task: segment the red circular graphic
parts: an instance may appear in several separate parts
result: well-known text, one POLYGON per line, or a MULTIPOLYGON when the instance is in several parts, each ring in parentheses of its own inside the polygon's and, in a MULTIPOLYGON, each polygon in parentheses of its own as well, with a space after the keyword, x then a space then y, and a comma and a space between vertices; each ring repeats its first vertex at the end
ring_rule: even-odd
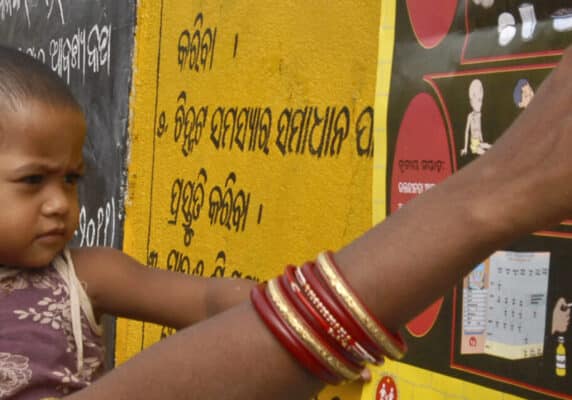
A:
POLYGON ((457 0, 407 0, 407 5, 412 27, 421 45, 427 48, 432 48, 439 44, 449 31, 454 18, 457 6, 457 0))
POLYGON ((394 380, 389 376, 383 376, 379 382, 376 391, 376 400, 398 400, 398 393, 396 385, 394 380))
POLYGON ((418 337, 423 337, 430 331, 437 319, 444 299, 441 297, 430 306, 406 324, 406 328, 410 333, 412 335, 418 337))
MULTIPOLYGON (((416 196, 422 193, 452 174, 452 168, 446 128, 438 106, 430 95, 422 93, 416 96, 408 106, 400 126, 395 149, 390 186, 390 212, 395 212, 403 205, 416 196)), ((433 326, 438 316, 443 301, 441 297, 433 304, 405 326, 413 336, 424 336, 433 326)), ((424 221, 419 221, 420 225, 424 221)))

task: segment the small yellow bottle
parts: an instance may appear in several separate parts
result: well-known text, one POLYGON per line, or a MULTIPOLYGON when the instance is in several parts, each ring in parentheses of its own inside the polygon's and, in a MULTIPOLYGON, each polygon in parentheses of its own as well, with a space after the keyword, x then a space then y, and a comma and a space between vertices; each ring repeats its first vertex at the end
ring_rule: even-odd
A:
POLYGON ((564 336, 558 336, 558 344, 556 348, 556 367, 555 371, 557 376, 563 377, 566 376, 566 349, 564 345, 565 341, 564 336))

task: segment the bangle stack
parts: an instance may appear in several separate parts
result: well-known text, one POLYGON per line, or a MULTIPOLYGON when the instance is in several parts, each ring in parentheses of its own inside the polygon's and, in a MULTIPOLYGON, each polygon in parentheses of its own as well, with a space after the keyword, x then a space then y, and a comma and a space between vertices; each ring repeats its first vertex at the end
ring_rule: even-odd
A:
POLYGON ((329 384, 336 384, 358 380, 366 363, 381 364, 384 358, 401 359, 407 350, 406 345, 399 334, 388 331, 371 313, 351 288, 334 262, 331 252, 327 251, 320 254, 315 262, 308 262, 299 268, 289 265, 281 276, 254 287, 251 293, 252 304, 262 320, 273 334, 298 362, 320 379, 329 384))

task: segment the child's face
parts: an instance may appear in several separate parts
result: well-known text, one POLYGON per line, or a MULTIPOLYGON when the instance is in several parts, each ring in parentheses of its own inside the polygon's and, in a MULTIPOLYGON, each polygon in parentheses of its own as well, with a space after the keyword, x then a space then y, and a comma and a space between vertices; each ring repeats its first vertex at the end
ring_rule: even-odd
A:
POLYGON ((77 187, 77 180, 83 173, 82 149, 85 133, 85 122, 82 114, 70 108, 53 106, 32 100, 21 106, 15 111, 3 110, 0 133, 0 264, 24 267, 40 267, 48 265, 72 237, 77 226, 79 210, 77 187))

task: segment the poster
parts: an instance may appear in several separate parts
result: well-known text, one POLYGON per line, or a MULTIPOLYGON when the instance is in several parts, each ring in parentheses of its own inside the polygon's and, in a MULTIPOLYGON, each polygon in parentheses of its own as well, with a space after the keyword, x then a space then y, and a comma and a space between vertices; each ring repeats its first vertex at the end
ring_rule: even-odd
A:
MULTIPOLYGON (((437 1, 409 0, 395 3, 395 41, 387 116, 387 163, 385 212, 389 215, 416 196, 428 190, 488 151, 503 132, 533 99, 536 89, 558 62, 565 47, 572 42, 572 1, 443 0, 437 1)), ((428 390, 425 398, 496 398, 491 394, 471 395, 472 391, 463 389, 463 383, 527 399, 572 399, 572 329, 569 324, 572 301, 572 221, 566 221, 522 238, 494 253, 481 264, 473 266, 473 271, 452 290, 407 324, 404 331, 410 350, 401 369, 405 374, 383 373, 363 398, 397 399, 411 388, 428 390), (457 382, 459 392, 446 390, 447 385, 423 384, 423 379, 411 378, 420 371, 428 371, 441 382, 457 382), (396 389, 391 398, 384 377, 392 378, 396 389)), ((383 184, 381 176, 373 182, 383 184)))

